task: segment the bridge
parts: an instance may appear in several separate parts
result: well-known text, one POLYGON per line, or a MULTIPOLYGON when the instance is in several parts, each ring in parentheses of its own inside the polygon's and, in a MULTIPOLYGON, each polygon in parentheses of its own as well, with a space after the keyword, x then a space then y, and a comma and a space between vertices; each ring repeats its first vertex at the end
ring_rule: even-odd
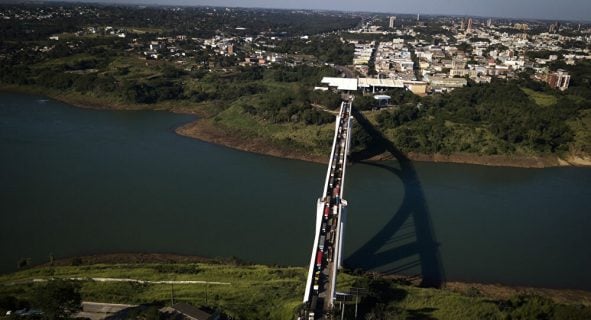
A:
POLYGON ((342 249, 347 203, 343 198, 346 167, 351 135, 351 115, 352 101, 342 101, 337 119, 331 154, 322 195, 317 201, 316 222, 314 244, 312 249, 308 274, 303 302, 305 307, 305 319, 311 320, 316 319, 326 319, 334 307, 334 303, 336 296, 336 281, 337 271, 341 268, 342 260, 342 249))

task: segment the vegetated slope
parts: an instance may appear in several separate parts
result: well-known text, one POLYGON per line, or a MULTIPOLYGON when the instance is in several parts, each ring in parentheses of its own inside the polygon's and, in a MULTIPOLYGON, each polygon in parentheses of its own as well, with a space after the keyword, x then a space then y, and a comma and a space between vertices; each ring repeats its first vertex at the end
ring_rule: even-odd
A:
MULTIPOLYGON (((32 282, 33 279, 60 279, 82 278, 76 281, 81 285, 82 299, 88 301, 140 304, 145 303, 169 304, 172 289, 176 300, 198 305, 206 305, 220 310, 236 319, 294 319, 303 294, 306 268, 296 267, 274 267, 258 265, 248 265, 227 261, 200 263, 86 264, 80 259, 72 259, 74 265, 46 266, 38 267, 0 276, 0 308, 3 312, 16 303, 35 305, 34 292, 41 286, 46 286, 48 282, 32 282), (175 284, 173 290, 170 284, 124 282, 104 282, 94 281, 89 278, 123 278, 154 281, 202 281, 223 282, 231 284, 175 284)), ((523 289, 514 290, 515 296, 501 298, 477 287, 455 285, 453 289, 433 289, 416 287, 406 280, 386 278, 375 274, 354 274, 339 273, 339 291, 346 292, 352 287, 363 288, 359 306, 360 318, 367 319, 574 319, 588 319, 591 315, 591 307, 580 304, 590 297, 580 292, 581 297, 565 303, 556 303, 542 291, 542 295, 534 295, 535 291, 523 289)), ((354 304, 350 302, 346 307, 345 319, 353 319, 354 304)))
POLYGON ((455 90, 449 94, 428 96, 419 102, 403 103, 395 111, 383 111, 375 117, 375 121, 390 139, 405 152, 416 152, 428 154, 439 153, 443 154, 462 153, 469 153, 490 155, 503 154, 528 156, 554 154, 559 155, 568 153, 575 144, 579 146, 579 150, 585 149, 584 145, 591 145, 590 141, 584 142, 584 129, 575 129, 570 123, 584 118, 587 110, 591 107, 591 102, 582 97, 565 94, 541 86, 537 91, 525 87, 529 82, 496 80, 492 83, 479 85, 475 84, 455 90))
MULTIPOLYGON (((199 114, 210 119, 208 124, 233 137, 254 137, 274 148, 288 148, 304 154, 319 156, 327 153, 331 138, 329 130, 333 117, 318 107, 337 108, 341 99, 337 93, 312 91, 323 76, 338 75, 330 65, 351 63, 354 47, 329 31, 347 29, 357 24, 361 18, 341 13, 321 13, 242 9, 216 10, 212 8, 147 8, 91 6, 84 17, 61 16, 46 20, 32 20, 16 25, 8 20, 0 22, 0 88, 45 94, 79 105, 98 107, 135 109, 162 109, 199 114), (238 37, 265 32, 269 37, 240 41, 232 48, 233 54, 204 44, 212 35, 238 37), (260 48, 281 54, 277 66, 263 60, 266 66, 258 66, 260 48), (125 31, 125 38, 106 32, 114 26, 125 31), (147 53, 153 42, 157 42, 156 61, 147 53), (170 38, 174 46, 167 48, 170 43, 153 40, 170 38), (48 40, 51 35, 57 35, 60 40, 48 40), (248 60, 253 66, 241 67, 248 60)), ((389 90, 394 107, 376 114, 368 111, 367 117, 403 152, 430 155, 464 153, 472 155, 547 156, 589 156, 591 146, 588 119, 591 99, 591 62, 582 62, 572 66, 558 62, 550 69, 564 68, 572 75, 571 86, 565 93, 531 80, 528 72, 515 81, 495 80, 490 84, 470 84, 447 94, 418 97, 402 90, 389 90)), ((373 97, 358 95, 353 105, 363 111, 375 108, 373 97)), ((354 140, 356 149, 367 147, 370 140, 360 137, 354 140)))

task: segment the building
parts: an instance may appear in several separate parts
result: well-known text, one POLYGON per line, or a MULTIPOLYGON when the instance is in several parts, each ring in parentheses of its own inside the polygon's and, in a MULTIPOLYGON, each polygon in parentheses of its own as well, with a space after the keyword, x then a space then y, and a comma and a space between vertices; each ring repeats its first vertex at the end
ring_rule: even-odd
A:
MULTIPOLYGON (((169 313, 177 314, 181 316, 180 318, 184 320, 217 320, 221 318, 218 312, 215 312, 212 314, 200 308, 198 308, 186 303, 178 303, 169 308, 165 308, 164 312, 169 313)), ((176 320, 180 317, 175 317, 176 320)))
POLYGON ((545 83, 546 82, 552 88, 556 88, 562 91, 564 91, 568 89, 570 83, 570 79, 571 77, 565 70, 559 69, 555 72, 551 72, 547 74, 545 83))
POLYGON ((427 88, 428 83, 423 81, 405 81, 404 84, 406 88, 414 94, 421 96, 423 96, 426 94, 427 88))
POLYGON ((377 92, 384 91, 395 88, 404 88, 404 82, 401 80, 388 79, 368 78, 359 78, 357 84, 358 88, 366 92, 370 92, 374 93, 377 92))
POLYGON ((387 95, 373 95, 374 99, 376 100, 378 104, 378 108, 381 108, 386 106, 389 105, 391 97, 387 95))
POLYGON ((435 76, 430 78, 430 86, 434 92, 445 92, 450 91, 454 89, 463 87, 467 85, 467 80, 464 78, 458 78, 436 77, 435 76))
POLYGON ((396 17, 397 16, 390 16, 389 21, 389 28, 394 28, 396 17))
MULTIPOLYGON (((354 78, 323 77, 321 84, 327 85, 328 88, 335 89, 339 91, 354 91, 359 90, 363 92, 369 92, 373 93, 390 90, 396 88, 404 88, 418 95, 424 95, 426 91, 427 82, 421 81, 410 81, 390 79, 366 78, 354 78)), ((327 90, 326 87, 315 87, 315 90, 327 90)))
POLYGON ((353 91, 357 90, 358 86, 358 79, 347 78, 329 77, 323 77, 321 81, 322 84, 326 84, 329 88, 333 88, 340 91, 353 91))
POLYGON ((466 32, 468 33, 472 33, 473 29, 473 22, 472 18, 469 18, 468 21, 466 32))

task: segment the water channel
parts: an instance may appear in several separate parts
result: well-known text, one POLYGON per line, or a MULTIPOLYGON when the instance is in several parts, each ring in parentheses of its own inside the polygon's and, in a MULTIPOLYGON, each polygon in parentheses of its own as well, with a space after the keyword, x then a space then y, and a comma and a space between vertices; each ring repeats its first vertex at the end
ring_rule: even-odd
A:
MULTIPOLYGON (((56 257, 113 252, 165 252, 212 257, 235 257, 258 263, 306 266, 311 250, 316 199, 322 191, 326 167, 322 165, 247 153, 175 135, 174 128, 195 118, 166 112, 84 110, 38 96, 0 93, 0 272, 14 271, 18 260, 29 257, 33 263, 47 262, 50 253, 56 257)), ((344 255, 349 268, 363 268, 389 273, 419 274, 429 272, 448 280, 455 280, 591 290, 591 169, 581 168, 526 169, 415 162, 408 166, 394 161, 376 164, 356 163, 348 167, 345 196, 349 203, 344 255)))

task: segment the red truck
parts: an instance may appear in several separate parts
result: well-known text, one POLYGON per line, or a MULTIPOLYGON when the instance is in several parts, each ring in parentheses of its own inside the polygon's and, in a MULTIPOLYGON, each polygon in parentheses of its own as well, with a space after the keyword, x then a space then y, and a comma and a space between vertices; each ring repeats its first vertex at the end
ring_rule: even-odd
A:
POLYGON ((317 267, 321 267, 322 263, 323 254, 322 250, 319 250, 317 254, 316 261, 316 263, 317 267))
POLYGON ((337 184, 333 190, 333 197, 339 197, 340 193, 340 186, 337 184))

